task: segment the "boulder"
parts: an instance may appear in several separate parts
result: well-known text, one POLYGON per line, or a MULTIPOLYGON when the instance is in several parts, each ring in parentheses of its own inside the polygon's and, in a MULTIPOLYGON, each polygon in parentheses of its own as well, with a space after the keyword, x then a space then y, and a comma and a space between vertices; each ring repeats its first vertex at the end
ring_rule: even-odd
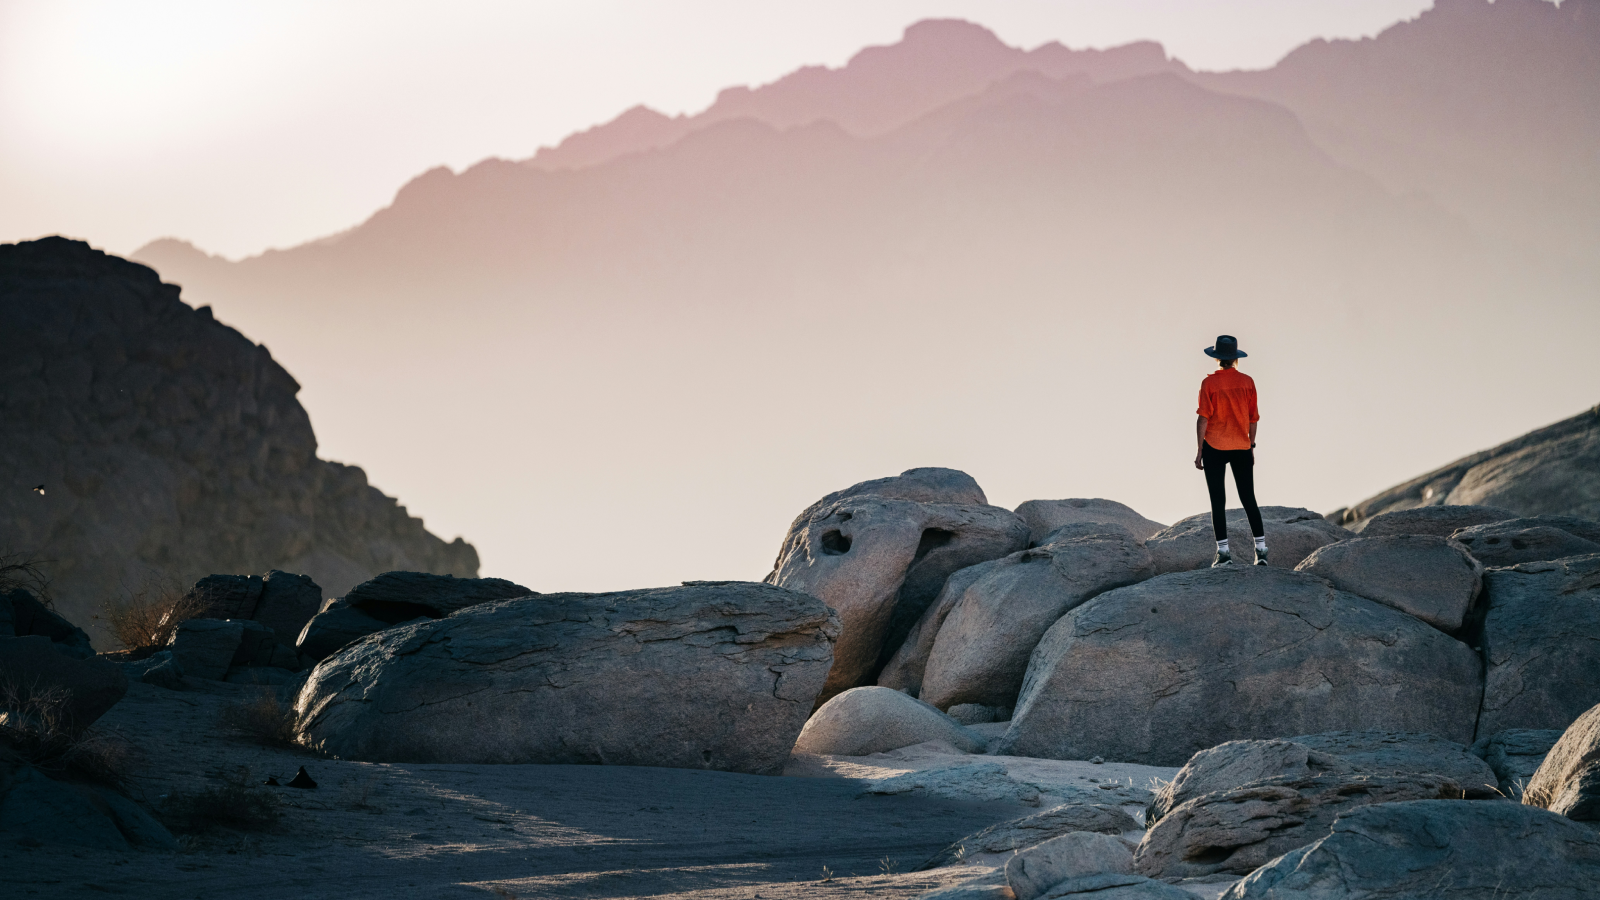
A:
POLYGON ((946 618, 973 585, 1004 560, 989 561, 961 569, 950 575, 934 600, 914 625, 877 676, 877 684, 915 696, 920 695, 928 657, 946 618))
POLYGON ((181 689, 184 685, 184 674, 182 668, 170 651, 161 651, 151 656, 153 664, 145 668, 139 675, 139 680, 144 683, 171 690, 181 689))
POLYGON ((263 581, 259 576, 243 575, 213 574, 198 580, 186 594, 184 599, 198 611, 194 618, 214 620, 243 620, 252 618, 263 591, 263 581))
POLYGON ((59 726, 71 734, 88 728, 127 693, 129 679, 117 664, 95 657, 83 659, 60 652, 49 638, 39 634, 24 637, 0 637, 0 688, 15 698, 17 712, 32 713, 41 705, 50 707, 52 714, 59 716, 59 726))
POLYGON ((1473 754, 1468 746, 1442 739, 1431 734, 1387 731, 1340 731, 1290 737, 1289 741, 1305 746, 1313 753, 1335 757, 1352 767, 1353 772, 1364 775, 1403 774, 1428 774, 1440 776, 1457 783, 1468 798, 1487 799, 1499 796, 1496 774, 1483 759, 1473 754))
POLYGON ((1075 804, 1059 805, 1032 815, 996 824, 959 840, 932 857, 919 868, 925 870, 959 864, 979 854, 1003 854, 1037 845, 1056 837, 1074 832, 1085 832, 1113 835, 1140 829, 1140 824, 1131 816, 1118 807, 1104 804, 1075 804))
MULTIPOLYGON (((1352 533, 1327 521, 1322 515, 1306 509, 1263 505, 1261 512, 1269 550, 1270 566, 1292 569, 1319 547, 1353 537, 1352 533)), ((1216 545, 1210 513, 1203 513, 1182 520, 1147 539, 1145 543, 1151 554, 1156 574, 1187 571, 1209 567, 1215 556, 1216 545)), ((1239 558, 1245 562, 1250 562, 1253 538, 1247 517, 1242 509, 1227 510, 1229 544, 1244 551, 1239 558)))
POLYGON ((124 852, 134 848, 154 850, 177 850, 178 844, 169 832, 137 804, 104 787, 54 781, 31 766, 12 765, 10 771, 0 772, 0 832, 26 836, 45 843, 124 852))
POLYGON ((1355 776, 1349 775, 1285 776, 1260 781, 1232 790, 1202 795, 1177 806, 1148 830, 1137 851, 1135 865, 1139 873, 1152 878, 1195 878, 1222 873, 1245 875, 1285 853, 1311 843, 1325 835, 1336 819, 1361 806, 1404 801, 1457 799, 1463 796, 1459 784, 1434 775, 1355 776))
POLYGON ((230 668, 237 666, 279 666, 292 669, 299 669, 295 653, 280 643, 272 630, 261 623, 247 619, 191 619, 180 624, 174 631, 168 645, 174 659, 183 673, 195 677, 220 681, 226 679, 230 668))
POLYGON ((345 597, 328 604, 298 631, 297 649, 311 659, 320 661, 360 638, 398 624, 424 619, 440 619, 464 608, 488 602, 538 595, 524 586, 499 578, 462 578, 418 572, 393 571, 384 573, 355 587, 345 597))
POLYGON ((847 497, 817 508, 807 521, 796 523, 769 583, 815 596, 839 613, 843 627, 821 701, 861 684, 872 684, 955 571, 1022 550, 1028 539, 1028 529, 1014 513, 998 507, 909 501, 866 495, 847 497))
POLYGON ((1046 790, 1042 785, 1012 777, 1004 764, 996 762, 974 762, 916 771, 874 779, 867 783, 863 795, 906 795, 916 797, 931 797, 968 802, 1007 802, 1039 807, 1046 790))
POLYGON ((812 596, 765 585, 735 582, 693 582, 677 587, 598 594, 552 594, 474 605, 442 619, 387 629, 323 661, 312 671, 296 700, 304 743, 349 759, 401 762, 601 764, 709 769, 764 774, 780 771, 823 685, 839 628, 838 616, 812 596))
POLYGON ((318 611, 323 602, 322 589, 307 575, 271 570, 262 577, 262 591, 251 618, 272 630, 280 641, 287 642, 299 634, 318 611))
POLYGON ((1430 535, 1389 535, 1346 540, 1320 547, 1295 568, 1327 579, 1337 588, 1407 613, 1447 633, 1458 633, 1477 600, 1481 589, 1482 567, 1465 546, 1447 538, 1430 535))
POLYGON ((47 638, 58 652, 80 659, 86 659, 95 655, 88 634, 57 613, 47 604, 25 589, 15 589, 8 591, 0 591, 0 637, 24 637, 35 636, 47 638))
POLYGON ((1470 743, 1480 694, 1479 658, 1470 648, 1405 614, 1334 588, 1321 578, 1276 567, 1238 566, 1167 575, 1104 594, 1064 615, 1036 648, 1009 729, 993 748, 994 753, 1064 759, 1102 758, 1155 765, 1181 765, 1198 751, 1231 740, 1350 729, 1426 732, 1470 743))
POLYGON ((1304 778, 1329 774, 1346 775, 1354 773, 1354 767, 1332 755, 1312 751, 1303 744, 1280 740, 1240 740, 1227 742, 1195 754, 1168 784, 1157 791, 1146 812, 1146 824, 1152 826, 1177 806, 1204 795, 1231 791, 1257 782, 1280 778, 1304 778))
POLYGON ((1481 756, 1497 777, 1500 791, 1505 797, 1520 802, 1528 785, 1548 754, 1563 734, 1561 730, 1545 729, 1505 729, 1490 735, 1481 736, 1471 749, 1474 754, 1481 756))
POLYGON ((794 747, 795 752, 822 755, 864 756, 934 740, 942 740, 967 753, 981 752, 986 747, 986 741, 931 705, 887 687, 866 686, 845 691, 824 704, 806 721, 794 747))
POLYGON ((1126 846, 1114 836, 1088 832, 1075 832, 1056 837, 1017 853, 1005 865, 1006 880, 1018 900, 1032 900, 1043 895, 1056 885, 1070 879, 1096 875, 1131 875, 1133 870, 1133 855, 1126 846))
POLYGON ((1485 687, 1478 730, 1483 735, 1510 728, 1564 729, 1600 699, 1600 554, 1488 570, 1485 579, 1487 606, 1482 643, 1485 659, 1485 687))
POLYGON ((1352 531, 1364 537, 1372 537, 1407 534, 1446 537, 1463 528, 1516 518, 1518 513, 1505 508, 1468 505, 1437 505, 1397 510, 1346 523, 1352 531))
POLYGON ((1085 897, 1094 900, 1193 900, 1197 895, 1181 888, 1137 875, 1102 874, 1069 879, 1053 886, 1040 900, 1056 900, 1060 898, 1085 897))
MULTIPOLYGON (((926 658, 919 696, 940 709, 967 702, 997 707, 1014 707, 1030 657, 1041 637, 1063 614, 1105 591, 1142 581, 1152 576, 1150 554, 1122 531, 1062 539, 979 566, 981 572, 953 601, 926 658)), ((899 652, 915 648, 908 639, 899 652)))
POLYGON ((1042 545, 1049 534, 1063 525, 1085 523, 1122 525, 1140 542, 1167 528, 1166 526, 1142 516, 1128 506, 1111 500, 1074 498, 1061 500, 1029 500, 1017 507, 1015 511, 1030 529, 1030 540, 1033 545, 1042 545))
POLYGON ((977 704, 957 704, 946 709, 945 713, 954 720, 963 725, 989 724, 1008 720, 1010 716, 1010 707, 994 707, 977 704))
POLYGON ((1600 524, 1570 516, 1538 516, 1508 520, 1460 529, 1451 536, 1463 545, 1485 566, 1505 567, 1527 562, 1544 561, 1600 553, 1600 524))
POLYGON ((1367 806, 1343 814, 1322 839, 1286 854, 1252 873, 1223 895, 1224 900, 1404 900, 1445 895, 1455 900, 1576 900, 1594 896, 1594 885, 1600 881, 1600 836, 1584 826, 1544 811, 1512 803, 1446 800, 1401 802, 1367 806))
POLYGON ((1527 786, 1521 802, 1600 827, 1600 704, 1585 712, 1571 725, 1551 749, 1527 786))

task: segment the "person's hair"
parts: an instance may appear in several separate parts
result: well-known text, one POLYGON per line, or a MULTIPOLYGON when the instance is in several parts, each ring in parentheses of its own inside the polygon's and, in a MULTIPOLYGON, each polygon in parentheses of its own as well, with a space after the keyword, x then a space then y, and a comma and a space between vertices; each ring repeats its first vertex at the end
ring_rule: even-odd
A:
POLYGON ((1223 359, 1218 361, 1222 368, 1234 368, 1237 362, 1237 359, 1223 359))

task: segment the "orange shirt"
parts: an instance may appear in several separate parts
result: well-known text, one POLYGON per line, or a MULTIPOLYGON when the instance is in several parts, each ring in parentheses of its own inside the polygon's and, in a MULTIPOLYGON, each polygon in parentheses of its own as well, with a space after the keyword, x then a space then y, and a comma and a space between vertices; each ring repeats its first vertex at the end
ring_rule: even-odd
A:
POLYGON ((1208 419, 1205 442, 1217 450, 1250 450, 1249 424, 1259 421, 1256 390, 1253 379, 1235 369, 1227 368, 1218 370, 1205 378, 1201 385, 1197 414, 1208 419))

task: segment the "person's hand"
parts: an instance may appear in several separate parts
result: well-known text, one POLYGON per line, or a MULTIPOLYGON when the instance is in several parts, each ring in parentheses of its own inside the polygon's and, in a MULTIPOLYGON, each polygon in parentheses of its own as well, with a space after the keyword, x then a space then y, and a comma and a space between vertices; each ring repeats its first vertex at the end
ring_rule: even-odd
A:
POLYGON ((1198 451, 1197 452, 1194 462, 1195 468, 1203 471, 1204 468, 1202 460, 1202 453, 1198 451))

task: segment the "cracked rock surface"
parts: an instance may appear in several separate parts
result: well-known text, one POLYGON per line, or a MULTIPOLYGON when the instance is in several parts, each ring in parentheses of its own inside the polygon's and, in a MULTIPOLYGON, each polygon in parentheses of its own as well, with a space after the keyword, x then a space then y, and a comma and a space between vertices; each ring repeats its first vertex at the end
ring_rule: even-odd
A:
POLYGON ((1485 577, 1488 608, 1482 637, 1487 672, 1478 734, 1491 735, 1505 729, 1564 729, 1600 699, 1600 553, 1547 562, 1528 563, 1505 569, 1489 569, 1485 577))
POLYGON ((305 741, 341 757, 384 762, 575 763, 693 768, 764 774, 780 772, 822 686, 839 628, 837 616, 813 597, 762 584, 727 582, 602 594, 551 594, 471 606, 443 619, 404 625, 367 637, 316 666, 297 700, 305 741))
POLYGON ((1550 750, 1528 784, 1523 800, 1525 804, 1550 810, 1572 819, 1600 826, 1600 706, 1595 706, 1579 717, 1550 750))
POLYGON ((1458 633, 1480 595, 1483 567, 1465 546, 1451 539, 1428 535, 1388 535, 1340 541, 1317 549, 1295 568, 1328 579, 1335 587, 1407 613, 1447 633, 1458 633))
MULTIPOLYGON (((1260 510, 1269 548, 1270 566, 1292 569, 1319 547, 1354 537, 1352 533, 1327 521, 1321 514, 1308 509, 1278 506, 1261 506, 1260 510)), ((1147 539, 1145 543, 1151 554, 1156 574, 1190 571, 1207 567, 1213 562, 1216 546, 1210 512, 1186 518, 1147 539)), ((1244 548, 1236 557, 1248 561, 1253 540, 1248 520, 1243 509, 1229 509, 1227 513, 1227 529, 1232 548, 1244 548)))
POLYGON ((1048 631, 1034 653, 1010 728, 992 749, 998 754, 1067 759, 1103 758, 1154 765, 1182 765, 1197 752, 1230 740, 1354 730, 1425 732, 1463 744, 1471 744, 1481 688, 1478 657, 1471 648, 1412 617, 1335 588, 1316 576, 1266 566, 1222 568, 1166 575, 1103 594, 1068 613, 1048 631))

